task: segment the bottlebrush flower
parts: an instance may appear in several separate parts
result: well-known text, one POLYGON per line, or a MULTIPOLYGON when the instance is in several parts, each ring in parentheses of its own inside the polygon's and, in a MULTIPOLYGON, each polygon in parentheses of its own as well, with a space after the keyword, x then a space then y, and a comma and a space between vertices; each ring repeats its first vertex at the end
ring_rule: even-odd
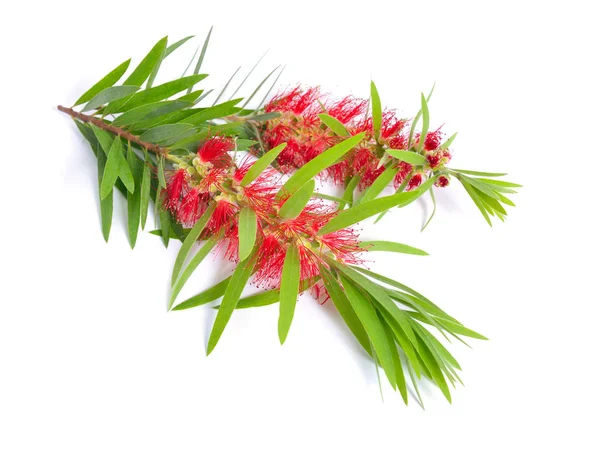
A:
POLYGON ((166 188, 162 192, 162 203, 165 208, 174 214, 179 207, 182 195, 187 184, 188 172, 184 169, 179 169, 173 173, 169 179, 168 179, 166 188))
POLYGON ((227 163, 227 152, 233 150, 235 146, 234 141, 229 138, 221 136, 214 136, 205 141, 198 149, 197 154, 200 161, 204 163, 209 163, 221 166, 227 163))
POLYGON ((438 179, 435 184, 435 186, 442 188, 446 187, 449 185, 450 181, 449 177, 445 176, 446 175, 441 175, 438 179))
POLYGON ((206 203, 209 198, 208 194, 200 192, 199 187, 194 187, 187 192, 183 198, 179 207, 177 210, 177 218, 180 223, 191 226, 196 222, 207 207, 206 203))
POLYGON ((406 162, 402 161, 401 160, 399 164, 398 165, 399 170, 394 179, 394 187, 397 188, 404 182, 407 176, 411 173, 413 169, 412 165, 406 162))
POLYGON ((240 208, 224 198, 216 198, 216 207, 205 229, 211 234, 216 234, 220 231, 228 232, 235 224, 236 215, 240 208))
POLYGON ((424 174, 421 172, 417 172, 411 177, 406 190, 409 191, 415 189, 421 185, 424 180, 424 174))

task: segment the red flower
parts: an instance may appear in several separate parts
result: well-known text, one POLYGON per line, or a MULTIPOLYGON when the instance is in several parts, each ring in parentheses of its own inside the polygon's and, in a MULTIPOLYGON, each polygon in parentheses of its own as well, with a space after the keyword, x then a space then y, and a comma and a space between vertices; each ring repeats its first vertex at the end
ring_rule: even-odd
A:
POLYGON ((450 181, 448 177, 444 175, 441 175, 438 179, 435 184, 435 186, 442 188, 446 187, 449 185, 450 181))
POLYGON ((340 100, 334 102, 327 107, 327 113, 338 120, 345 125, 347 124, 357 117, 365 114, 368 106, 368 101, 352 97, 353 96, 348 96, 340 100))
POLYGON ((235 205, 224 199, 218 199, 216 205, 215 209, 206 227, 207 231, 211 234, 215 234, 221 230, 223 230, 227 233, 235 223, 236 214, 239 208, 235 205))
POLYGON ((220 136, 215 136, 205 141, 199 148, 197 154, 201 162, 221 165, 227 162, 227 152, 233 150, 234 146, 233 140, 229 138, 220 136))
POLYGON ((177 212, 184 189, 187 185, 187 179, 188 175, 186 169, 179 169, 171 176, 167 182, 166 189, 163 190, 163 198, 162 205, 168 210, 173 213, 177 212))
POLYGON ((179 222, 185 225, 194 225, 206 208, 206 202, 209 198, 208 194, 202 193, 200 191, 196 186, 188 191, 184 197, 178 210, 177 219, 178 217, 179 222))
POLYGON ((408 191, 415 189, 420 186, 424 179, 424 174, 420 172, 418 172, 413 175, 408 183, 407 190, 408 191))
POLYGON ((432 132, 427 133, 427 135, 424 144, 424 148, 429 151, 434 150, 438 148, 441 142, 442 136, 440 129, 437 130, 432 132))
POLYGON ((400 161, 399 165, 398 166, 399 170, 394 179, 394 187, 397 188, 404 182, 407 176, 411 173, 413 169, 412 165, 404 161, 400 161))

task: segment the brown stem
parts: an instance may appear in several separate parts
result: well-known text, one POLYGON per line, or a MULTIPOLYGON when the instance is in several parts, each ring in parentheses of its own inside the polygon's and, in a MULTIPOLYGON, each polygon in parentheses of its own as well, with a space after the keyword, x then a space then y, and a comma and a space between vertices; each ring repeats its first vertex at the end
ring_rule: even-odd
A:
POLYGON ((121 128, 107 123, 101 119, 93 116, 94 115, 87 115, 69 108, 58 105, 58 110, 75 118, 83 122, 90 123, 102 129, 119 136, 129 141, 137 144, 141 147, 156 154, 166 156, 168 153, 168 148, 142 141, 140 138, 121 128))

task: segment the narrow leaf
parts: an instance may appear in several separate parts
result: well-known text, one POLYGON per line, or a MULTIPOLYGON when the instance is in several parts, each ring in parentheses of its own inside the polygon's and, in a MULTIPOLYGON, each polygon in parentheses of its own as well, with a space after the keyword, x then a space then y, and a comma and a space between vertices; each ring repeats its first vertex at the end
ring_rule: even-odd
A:
POLYGON ((286 143, 282 143, 266 153, 254 163, 246 173, 242 179, 240 183, 241 186, 247 186, 259 176, 279 155, 283 151, 287 144, 286 143))
POLYGON ((132 149, 130 143, 127 152, 127 160, 128 166, 132 169, 132 173, 134 182, 134 192, 127 192, 128 229, 129 239, 130 245, 133 250, 137 239, 140 224, 141 212, 141 202, 140 189, 142 170, 139 164, 139 162, 132 149))
POLYGON ((455 139, 457 135, 457 133, 454 133, 453 135, 449 137, 446 141, 439 146, 439 149, 442 150, 449 148, 449 147, 453 142, 455 139))
POLYGON ((437 206, 437 205, 433 188, 429 190, 433 205, 433 209, 431 214, 429 218, 423 226, 420 232, 424 231, 433 218, 436 212, 437 206))
POLYGON ((171 309, 177 296, 187 281, 199 265, 216 245, 217 241, 215 237, 213 235, 205 241, 203 245, 193 257, 173 286, 167 309, 171 309))
POLYGON ((297 246, 292 244, 288 248, 286 252, 283 268, 280 291, 280 309, 278 325, 278 332, 280 343, 284 343, 289 332, 293 318, 299 292, 300 276, 300 260, 297 246))
POLYGON ((214 107, 218 102, 227 89, 229 85, 235 76, 239 71, 241 69, 240 65, 235 71, 233 74, 226 83, 216 98, 213 103, 214 107))
POLYGON ((192 248, 193 244, 197 242, 206 225, 212 216, 215 208, 215 203, 213 202, 202 215, 192 228, 185 239, 176 258, 173 269, 171 280, 171 286, 173 286, 177 280, 180 272, 187 257, 192 248))
MULTIPOLYGON (((211 27, 207 35, 202 48, 199 58, 195 67, 194 72, 195 75, 199 74, 202 65, 210 39, 213 28, 214 27, 211 27)), ((191 91, 191 86, 188 92, 189 94, 191 91)))
POLYGON ((337 135, 342 137, 349 136, 349 133, 345 126, 337 119, 327 114, 323 113, 318 115, 321 121, 328 127, 337 135))
POLYGON ((354 192, 359 183, 361 179, 361 175, 355 175, 348 183, 344 192, 342 199, 343 200, 338 206, 338 210, 343 210, 346 205, 352 206, 354 203, 354 192))
POLYGON ((241 294, 253 271, 255 262, 255 254, 253 253, 245 260, 240 262, 232 275, 229 283, 227 287, 208 341, 207 350, 207 355, 213 351, 219 340, 232 314, 235 309, 240 298, 241 294))
POLYGON ((423 94, 421 94, 421 101, 422 123, 422 129, 421 134, 419 139, 419 143, 418 147, 419 151, 423 150, 424 145, 427 135, 429 128, 429 112, 427 102, 427 100, 423 94))
POLYGON ((181 120, 181 122, 194 125, 198 125, 210 120, 225 117, 240 110, 236 106, 243 98, 239 98, 237 99, 231 100, 202 110, 186 118, 181 120))
POLYGON ((456 169, 452 169, 453 171, 468 175, 478 176, 489 177, 498 177, 505 176, 508 174, 504 173, 497 173, 483 172, 467 170, 456 169))
POLYGON ((279 214, 283 219, 290 220, 295 218, 303 211, 313 194, 315 186, 315 182, 313 178, 306 183, 306 184, 296 191, 293 195, 289 197, 281 207, 279 211, 279 214))
POLYGON ((365 134, 364 132, 347 139, 325 151, 304 165, 299 169, 290 177, 277 194, 279 198, 285 194, 291 195, 322 171, 333 164, 344 155, 358 144, 364 138, 365 134))
POLYGON ((145 227, 149 206, 150 199, 151 177, 151 163, 146 151, 144 158, 144 163, 142 172, 142 176, 140 190, 140 195, 141 221, 141 225, 142 231, 145 227))
POLYGON ((171 139, 181 136, 193 128, 192 125, 185 123, 172 124, 160 125, 145 132, 139 137, 142 141, 159 144, 171 139))
POLYGON ((320 271, 325 287, 341 317, 357 340, 367 353, 372 356, 371 344, 368 336, 359 318, 356 314, 346 295, 331 273, 324 266, 320 266, 320 271))
POLYGON ((362 203, 349 209, 342 211, 319 230, 318 235, 323 235, 345 228, 374 215, 386 211, 391 208, 396 207, 405 206, 411 203, 424 193, 434 182, 436 178, 431 178, 415 190, 408 192, 402 192, 388 196, 375 199, 368 202, 362 203))
POLYGON ((155 65, 160 59, 167 44, 167 36, 158 41, 155 45, 126 80, 123 84, 125 85, 140 86, 144 83, 151 73, 155 65))
POLYGON ((128 96, 139 90, 138 86, 125 85, 121 86, 115 86, 109 87, 103 90, 94 96, 84 107, 81 111, 89 111, 95 109, 112 101, 120 99, 128 96))
POLYGON ((420 154, 415 152, 406 150, 401 150, 389 149, 385 151, 387 153, 400 161, 404 161, 410 164, 415 165, 422 165, 427 163, 426 158, 420 154))
POLYGON ((376 139, 379 139, 379 134, 381 126, 382 120, 382 109, 380 97, 377 89, 375 83, 371 80, 371 96, 372 116, 374 133, 376 139))
POLYGON ((115 137, 112 145, 108 153, 107 160, 104 171, 100 188, 100 198, 103 199, 107 197, 112 191, 114 185, 119 175, 119 167, 120 163, 119 152, 121 152, 121 158, 122 156, 122 152, 121 141, 119 137, 115 137))
POLYGON ((107 88, 112 87, 122 76, 126 71, 129 66, 131 59, 129 59, 122 63, 114 69, 108 74, 94 85, 79 98, 74 105, 75 106, 82 104, 88 101, 94 97, 94 96, 107 88))
POLYGON ((210 288, 186 300, 172 308, 172 310, 182 310, 191 308, 206 304, 218 299, 223 296, 228 285, 231 277, 227 277, 227 278, 218 283, 210 288))
POLYGON ((146 89, 135 94, 130 97, 125 101, 116 103, 111 103, 106 109, 106 114, 112 114, 122 112, 126 112, 144 105, 155 103, 173 96, 189 87, 191 89, 196 84, 208 75, 203 74, 180 78, 154 87, 146 89))
MULTIPOLYGON (((110 191, 104 198, 100 195, 100 210, 102 231, 105 241, 108 242, 111 227, 113 211, 113 190, 111 186, 110 191)), ((104 152, 99 148, 96 149, 98 164, 98 178, 99 188, 101 187, 107 158, 104 152)), ((99 189, 99 195, 101 193, 101 189, 99 189)))
POLYGON ((381 251, 401 253, 408 254, 425 256, 430 255, 424 251, 411 246, 399 243, 388 241, 364 241, 360 243, 360 247, 366 250, 371 251, 381 251))
POLYGON ((156 118, 180 110, 191 107, 194 104, 190 101, 184 101, 180 99, 173 101, 166 101, 151 103, 134 108, 124 113, 115 119, 112 123, 112 125, 121 127, 138 123, 156 118))
POLYGON ((191 35, 193 36, 188 36, 170 45, 166 48, 165 57, 165 58, 168 56, 177 49, 190 39, 196 36, 191 35))
POLYGON ((248 258, 252 251, 256 242, 257 226, 257 216, 253 209, 249 207, 245 207, 240 211, 238 228, 239 242, 239 259, 243 261, 248 258))
POLYGON ((351 281, 342 275, 341 280, 348 299, 353 309, 360 320, 375 350, 378 359, 392 386, 396 388, 396 376, 391 352, 383 326, 373 306, 370 302, 354 285, 351 281))
POLYGON ((368 202, 374 199, 390 184, 395 177, 399 170, 397 167, 390 166, 383 171, 367 189, 357 203, 357 204, 364 203, 368 202))

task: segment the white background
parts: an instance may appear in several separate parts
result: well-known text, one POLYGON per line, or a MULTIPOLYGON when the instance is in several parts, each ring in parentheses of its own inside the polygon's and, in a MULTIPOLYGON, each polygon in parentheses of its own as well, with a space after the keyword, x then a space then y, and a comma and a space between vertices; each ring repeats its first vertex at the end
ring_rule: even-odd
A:
MULTIPOLYGON (((68 1, 9 3, 3 7, 0 31, 2 38, 2 212, 0 346, 0 449, 186 449, 405 448, 496 449, 519 448, 599 449, 598 426, 598 254, 599 118, 598 17, 593 1, 414 2, 259 2, 112 2, 68 1), (387 385, 381 402, 374 368, 348 336, 331 304, 320 306, 310 297, 301 297, 287 343, 281 348, 277 336, 277 306, 235 313, 215 352, 206 358, 203 351, 215 311, 208 308, 166 314, 168 282, 178 244, 165 251, 158 237, 143 233, 134 252, 129 249, 123 220, 125 203, 118 201, 110 242, 104 244, 98 223, 95 159, 71 121, 54 109, 58 104, 71 105, 90 85, 130 55, 137 61, 166 33, 173 41, 190 34, 199 36, 165 62, 163 77, 178 76, 211 25, 215 26, 204 69, 211 74, 203 86, 219 88, 240 63, 245 71, 268 49, 259 71, 260 78, 279 63, 288 65, 280 84, 321 84, 326 91, 368 96, 368 81, 376 80, 384 103, 408 117, 418 110, 419 94, 438 83, 430 106, 433 124, 460 133, 454 144, 454 168, 510 172, 510 179, 524 184, 506 223, 489 228, 457 182, 439 194, 438 216, 424 233, 418 231, 431 205, 424 201, 393 213, 377 226, 362 224, 365 238, 393 239, 429 250, 430 257, 374 254, 372 267, 423 292, 466 324, 490 337, 489 342, 473 342, 473 350, 456 343, 450 347, 462 364, 465 386, 455 390, 452 406, 433 388, 424 386, 425 412, 412 399, 408 408, 387 385)), ((231 268, 218 261, 202 265, 183 294, 194 294, 229 272, 231 268)))

